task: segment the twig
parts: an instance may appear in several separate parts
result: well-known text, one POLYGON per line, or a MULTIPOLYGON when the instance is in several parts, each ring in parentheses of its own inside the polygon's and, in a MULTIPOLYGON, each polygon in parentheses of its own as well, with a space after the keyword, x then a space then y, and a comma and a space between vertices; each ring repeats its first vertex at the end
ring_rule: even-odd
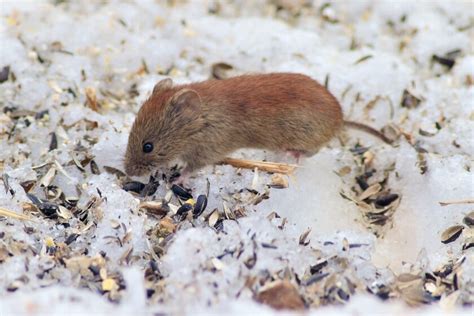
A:
POLYGON ((443 202, 441 201, 438 203, 442 206, 444 206, 456 204, 474 204, 474 199, 467 199, 465 200, 446 201, 443 202))
POLYGON ((252 169, 257 168, 260 170, 268 172, 276 173, 291 174, 299 165, 294 165, 282 163, 267 162, 242 159, 231 158, 227 157, 220 162, 220 164, 226 164, 238 168, 252 169))
POLYGON ((6 209, 0 207, 0 216, 8 217, 17 219, 22 220, 31 220, 31 218, 25 215, 13 212, 6 209))

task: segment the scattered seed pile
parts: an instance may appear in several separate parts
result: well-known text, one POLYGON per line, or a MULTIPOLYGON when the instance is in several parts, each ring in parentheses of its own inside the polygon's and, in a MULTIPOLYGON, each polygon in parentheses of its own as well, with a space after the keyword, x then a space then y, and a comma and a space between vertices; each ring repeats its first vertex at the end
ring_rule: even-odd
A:
POLYGON ((474 149, 471 139, 474 59, 471 44, 474 18, 466 3, 417 5, 408 2, 371 4, 294 1, 266 1, 259 5, 245 2, 232 4, 216 1, 119 2, 115 3, 54 1, 41 3, 6 1, 0 10, 0 175, 0 312, 7 314, 119 313, 255 313, 272 315, 277 310, 308 310, 313 313, 413 312, 416 307, 432 313, 449 310, 467 314, 474 300, 473 213, 471 159, 474 149), (132 180, 123 173, 122 158, 133 117, 155 82, 167 76, 179 83, 210 78, 220 79, 251 71, 281 71, 303 72, 323 82, 341 101, 346 116, 375 126, 396 143, 394 147, 348 132, 296 169, 291 160, 274 153, 242 151, 220 165, 207 167, 183 186, 171 183, 178 174, 158 172, 147 178, 132 180), (411 246, 417 258, 403 252, 411 246))

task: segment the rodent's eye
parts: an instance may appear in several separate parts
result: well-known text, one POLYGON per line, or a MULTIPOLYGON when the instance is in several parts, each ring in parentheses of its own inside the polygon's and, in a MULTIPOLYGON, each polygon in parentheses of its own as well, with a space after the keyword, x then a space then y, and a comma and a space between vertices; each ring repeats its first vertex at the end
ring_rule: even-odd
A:
POLYGON ((149 143, 145 143, 143 146, 143 151, 144 153, 148 153, 152 152, 153 148, 153 144, 148 142, 149 143))

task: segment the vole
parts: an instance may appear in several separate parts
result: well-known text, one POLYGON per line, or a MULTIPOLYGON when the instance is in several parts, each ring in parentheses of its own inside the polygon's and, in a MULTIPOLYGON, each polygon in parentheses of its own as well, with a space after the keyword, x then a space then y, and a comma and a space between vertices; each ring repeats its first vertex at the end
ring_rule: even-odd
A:
POLYGON ((183 173, 190 173, 207 165, 217 163, 233 151, 242 148, 268 149, 274 151, 288 151, 295 155, 313 156, 326 143, 341 131, 344 125, 364 130, 389 142, 381 133, 365 125, 353 122, 344 121, 341 106, 333 95, 316 81, 305 75, 293 73, 272 73, 268 74, 244 75, 222 80, 213 80, 181 85, 173 85, 172 79, 164 79, 156 84, 150 97, 144 103, 138 113, 130 133, 125 158, 125 172, 131 176, 140 176, 157 168, 170 167, 177 162, 185 167, 183 173))

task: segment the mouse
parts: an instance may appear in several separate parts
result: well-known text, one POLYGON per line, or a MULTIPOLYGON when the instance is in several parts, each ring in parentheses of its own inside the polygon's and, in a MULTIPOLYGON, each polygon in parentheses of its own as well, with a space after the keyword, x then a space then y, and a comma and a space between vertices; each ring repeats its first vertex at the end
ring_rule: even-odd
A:
POLYGON ((263 149, 278 152, 289 152, 296 158, 313 156, 323 146, 342 131, 344 126, 361 130, 380 138, 385 142, 391 143, 382 133, 364 124, 344 120, 341 106, 335 97, 323 86, 309 76, 296 73, 244 74, 221 80, 212 79, 193 83, 176 85, 168 78, 159 81, 154 87, 150 96, 143 104, 138 112, 130 132, 124 160, 125 173, 130 176, 141 176, 154 170, 179 166, 184 174, 190 174, 206 166, 217 163, 234 151, 243 148, 263 149))

